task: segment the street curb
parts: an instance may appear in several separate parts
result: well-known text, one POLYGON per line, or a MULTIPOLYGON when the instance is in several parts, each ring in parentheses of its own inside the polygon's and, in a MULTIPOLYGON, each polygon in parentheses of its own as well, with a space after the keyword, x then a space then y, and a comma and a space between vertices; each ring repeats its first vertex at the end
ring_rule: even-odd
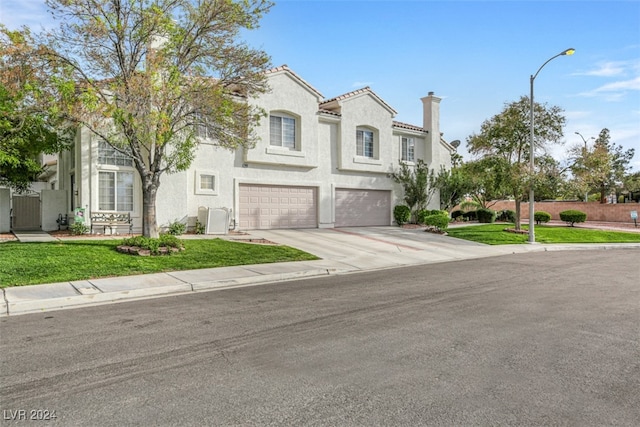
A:
POLYGON ((112 303, 131 301, 166 296, 182 295, 197 292, 203 292, 258 285, 304 278, 327 276, 336 273, 335 269, 322 268, 294 272, 269 274, 240 278, 198 283, 191 283, 175 284, 167 286, 159 286, 150 288, 88 294, 81 294, 65 297, 42 299, 37 299, 11 302, 6 300, 6 295, 3 288, 3 300, 0 306, 0 317, 5 317, 74 308, 94 306, 112 303))
POLYGON ((54 290, 59 289, 58 296, 34 298, 27 291, 27 296, 9 295, 11 289, 21 289, 23 287, 3 288, 0 303, 0 318, 5 317, 74 308, 86 307, 152 298, 245 287, 292 280, 398 268, 409 266, 432 264, 515 254, 580 250, 616 250, 625 249, 640 250, 640 244, 631 243, 611 244, 576 244, 547 245, 543 244, 521 245, 505 245, 491 247, 495 250, 455 257, 430 262, 422 261, 382 266, 378 268, 364 268, 344 262, 341 267, 326 266, 295 271, 285 272, 261 272, 261 264, 246 268, 252 274, 239 277, 199 282, 181 279, 179 272, 158 273, 152 286, 146 287, 105 291, 99 287, 106 287, 99 283, 100 279, 93 281, 86 280, 34 286, 59 286, 59 288, 48 288, 54 290))

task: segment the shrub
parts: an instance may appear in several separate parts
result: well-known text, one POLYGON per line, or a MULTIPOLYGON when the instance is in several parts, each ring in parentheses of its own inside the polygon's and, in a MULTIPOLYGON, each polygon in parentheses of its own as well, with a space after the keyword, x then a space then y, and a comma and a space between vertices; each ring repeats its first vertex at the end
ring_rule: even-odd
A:
POLYGON ((477 212, 478 211, 467 211, 469 212, 464 212, 462 216, 465 220, 471 221, 476 220, 478 219, 477 212))
POLYGON ((408 206, 404 205, 396 205, 393 212, 396 223, 401 226, 409 221, 411 216, 411 212, 408 206))
POLYGON ((178 220, 174 220, 176 221, 171 222, 168 227, 167 233, 175 236, 184 234, 186 230, 186 225, 178 220))
POLYGON ((89 233, 90 230, 88 226, 83 223, 75 222, 69 226, 69 229, 73 235, 81 235, 89 233))
POLYGON ((575 223, 585 222, 587 217, 586 213, 576 210, 569 210, 561 212, 559 215, 561 220, 567 222, 567 224, 573 227, 575 223))
POLYGON ((549 221, 551 220, 551 216, 549 213, 542 211, 538 211, 534 213, 534 220, 535 220, 537 224, 550 222, 549 221))
POLYGON ((451 217, 453 220, 457 220, 458 218, 463 216, 463 212, 460 210, 455 210, 451 212, 451 217))
POLYGON ((448 228, 449 223, 449 219, 448 214, 445 215, 441 213, 438 214, 430 215, 425 218, 424 224, 428 226, 434 226, 440 230, 444 230, 448 228))
POLYGON ((195 229, 195 233, 198 234, 205 234, 206 228, 205 230, 205 225, 196 220, 195 229))
POLYGON ((495 211, 490 209, 485 208, 481 208, 476 211, 478 220, 481 223, 491 223, 495 222, 496 216, 497 216, 495 211))
POLYGON ((501 221, 513 223, 515 222, 515 211, 506 209, 501 211, 497 214, 496 220, 501 221))

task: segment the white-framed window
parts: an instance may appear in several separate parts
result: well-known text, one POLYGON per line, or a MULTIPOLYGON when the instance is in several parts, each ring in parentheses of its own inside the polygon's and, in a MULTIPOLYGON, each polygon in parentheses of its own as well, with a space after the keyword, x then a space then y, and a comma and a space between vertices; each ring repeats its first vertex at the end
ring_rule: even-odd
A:
POLYGON ((104 211, 128 211, 130 212, 134 210, 134 171, 99 171, 99 210, 104 211))
POLYGON ((279 112, 270 114, 269 123, 270 145, 286 148, 293 150, 299 150, 299 144, 297 144, 297 121, 295 117, 291 115, 279 112))
MULTIPOLYGON (((117 150, 110 145, 104 141, 100 140, 98 143, 98 164, 117 166, 126 166, 133 167, 133 159, 129 154, 125 154, 117 150)), ((128 151, 126 148, 122 150, 126 152, 128 151)))
POLYGON ((408 137, 401 137, 401 160, 408 162, 415 162, 415 142, 414 138, 408 137))
POLYGON ((202 139, 213 139, 214 135, 213 129, 207 119, 204 115, 200 113, 196 113, 195 116, 196 116, 195 121, 196 121, 195 132, 196 136, 202 139))
POLYGON ((370 158, 375 158, 375 136, 373 131, 368 129, 356 129, 356 155, 358 156, 370 158))
POLYGON ((195 193, 205 195, 218 195, 218 176, 217 172, 204 170, 195 170, 195 193))

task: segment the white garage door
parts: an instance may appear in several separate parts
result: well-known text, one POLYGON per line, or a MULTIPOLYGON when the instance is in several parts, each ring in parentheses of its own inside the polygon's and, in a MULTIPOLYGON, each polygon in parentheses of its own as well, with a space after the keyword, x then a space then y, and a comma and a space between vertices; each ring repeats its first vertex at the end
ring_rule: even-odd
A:
POLYGON ((335 227, 360 226, 371 226, 390 225, 390 208, 391 192, 382 190, 336 189, 335 194, 336 199, 335 210, 335 227))
POLYGON ((317 227, 316 187, 277 186, 259 185, 239 185, 239 213, 241 229, 267 229, 290 228, 313 228, 317 227))

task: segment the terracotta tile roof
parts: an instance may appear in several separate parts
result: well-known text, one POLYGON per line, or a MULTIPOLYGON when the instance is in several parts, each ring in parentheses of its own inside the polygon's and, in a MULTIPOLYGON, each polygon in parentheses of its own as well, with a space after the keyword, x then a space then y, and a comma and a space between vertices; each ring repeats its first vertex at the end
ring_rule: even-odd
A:
POLYGON ((265 74, 272 74, 280 72, 287 72, 297 80, 308 88, 313 92, 320 98, 324 98, 324 96, 316 89, 293 71, 285 64, 265 71, 265 74))
POLYGON ((421 127, 401 122, 397 121, 393 121, 393 126, 399 128, 400 128, 417 131, 420 132, 428 132, 427 130, 421 127))
POLYGON ((371 94, 375 98, 382 104, 391 111, 392 111, 394 115, 398 113, 388 104, 373 91, 371 89, 368 85, 366 87, 352 91, 324 101, 320 104, 321 108, 325 105, 335 101, 341 101, 359 95, 367 93, 371 94))
POLYGON ((320 113, 336 116, 339 117, 342 115, 339 113, 334 111, 321 108, 319 110, 320 113))

